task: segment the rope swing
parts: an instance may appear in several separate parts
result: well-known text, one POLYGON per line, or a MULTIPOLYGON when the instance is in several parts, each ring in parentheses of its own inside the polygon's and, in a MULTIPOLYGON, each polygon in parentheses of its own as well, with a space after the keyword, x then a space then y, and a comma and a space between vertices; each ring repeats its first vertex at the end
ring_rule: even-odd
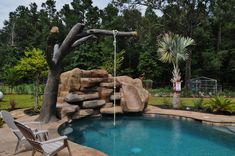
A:
POLYGON ((115 127, 116 123, 116 107, 115 109, 116 105, 116 37, 118 33, 118 31, 117 30, 113 30, 113 35, 114 41, 113 39, 114 53, 114 62, 113 60, 114 66, 113 72, 114 80, 114 119, 113 124, 115 127))

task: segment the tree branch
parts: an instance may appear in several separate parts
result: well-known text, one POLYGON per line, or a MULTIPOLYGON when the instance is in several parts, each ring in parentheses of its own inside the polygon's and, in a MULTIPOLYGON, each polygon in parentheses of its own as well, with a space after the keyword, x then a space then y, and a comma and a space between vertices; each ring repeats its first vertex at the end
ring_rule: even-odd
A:
POLYGON ((77 38, 77 34, 81 33, 83 30, 85 25, 80 23, 77 23, 77 24, 73 26, 73 27, 70 31, 66 37, 58 50, 58 57, 55 61, 56 64, 60 63, 63 58, 71 51, 71 47, 74 42, 77 38))
POLYGON ((81 44, 91 38, 96 38, 94 39, 98 38, 94 35, 89 35, 87 36, 86 36, 77 40, 78 41, 75 41, 71 47, 73 48, 79 45, 80 44, 81 44))
MULTIPOLYGON (((113 31, 111 30, 96 29, 92 29, 85 31, 89 34, 94 34, 109 35, 113 35, 113 31)), ((117 36, 137 36, 137 32, 136 31, 128 32, 118 31, 117 36)))
POLYGON ((50 69, 53 68, 54 64, 55 65, 53 61, 52 60, 52 56, 54 51, 54 47, 57 41, 59 31, 57 26, 56 28, 55 26, 51 28, 50 33, 47 40, 47 48, 45 53, 46 57, 46 60, 50 69))

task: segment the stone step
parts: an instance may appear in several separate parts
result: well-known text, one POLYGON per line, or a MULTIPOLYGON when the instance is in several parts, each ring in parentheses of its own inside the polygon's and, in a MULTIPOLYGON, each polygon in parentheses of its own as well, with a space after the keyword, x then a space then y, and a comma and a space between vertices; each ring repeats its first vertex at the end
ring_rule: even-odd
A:
POLYGON ((105 100, 93 100, 91 101, 84 101, 82 105, 83 108, 95 108, 100 107, 104 105, 105 105, 105 100))
MULTIPOLYGON (((112 82, 104 82, 100 83, 100 85, 101 87, 114 88, 114 83, 112 82)), ((121 86, 120 83, 117 82, 116 84, 116 88, 120 87, 121 86)))
POLYGON ((94 109, 81 109, 71 117, 73 118, 71 119, 79 119, 84 117, 93 115, 95 113, 94 109))
POLYGON ((112 95, 110 96, 110 100, 114 101, 115 100, 121 100, 121 94, 122 93, 118 92, 115 94, 115 98, 114 100, 114 95, 112 95))
MULTIPOLYGON (((100 110, 101 114, 114 114, 114 107, 109 107, 111 108, 101 108, 100 110)), ((115 113, 118 114, 122 114, 123 112, 121 106, 116 106, 115 109, 115 113)))
POLYGON ((97 69, 99 70, 80 70, 82 71, 81 74, 82 78, 107 78, 108 76, 108 72, 107 71, 102 69, 97 69))
POLYGON ((99 83, 107 81, 107 78, 81 78, 80 82, 81 80, 81 87, 90 87, 94 86, 99 85, 99 83))
POLYGON ((102 108, 109 108, 113 107, 113 103, 111 102, 109 102, 105 104, 102 108))
POLYGON ((64 97, 57 97, 57 103, 64 103, 65 102, 64 97))
POLYGON ((70 93, 66 96, 65 101, 69 103, 74 103, 83 101, 88 100, 96 99, 100 97, 99 96, 98 92, 90 94, 77 95, 79 94, 70 93))
POLYGON ((95 86, 93 87, 82 87, 81 86, 80 91, 84 93, 89 93, 98 92, 100 88, 100 87, 95 86))
POLYGON ((99 97, 102 99, 109 99, 110 95, 113 93, 113 89, 105 88, 100 88, 99 93, 99 97))

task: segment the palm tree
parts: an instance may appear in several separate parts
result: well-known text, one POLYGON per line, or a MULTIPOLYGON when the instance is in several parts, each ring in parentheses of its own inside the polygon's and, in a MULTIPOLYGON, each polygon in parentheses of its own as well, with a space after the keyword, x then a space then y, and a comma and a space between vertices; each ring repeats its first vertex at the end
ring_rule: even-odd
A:
POLYGON ((165 63, 172 63, 173 65, 173 72, 172 70, 173 78, 171 79, 171 83, 172 81, 174 87, 173 102, 173 107, 175 108, 179 108, 180 104, 180 90, 176 89, 176 85, 179 84, 181 84, 181 77, 179 65, 180 61, 184 61, 188 59, 189 53, 188 55, 187 47, 193 44, 194 42, 194 40, 188 37, 184 37, 177 34, 173 34, 169 33, 170 34, 165 33, 167 34, 164 34, 158 43, 159 48, 158 49, 159 60, 165 63))

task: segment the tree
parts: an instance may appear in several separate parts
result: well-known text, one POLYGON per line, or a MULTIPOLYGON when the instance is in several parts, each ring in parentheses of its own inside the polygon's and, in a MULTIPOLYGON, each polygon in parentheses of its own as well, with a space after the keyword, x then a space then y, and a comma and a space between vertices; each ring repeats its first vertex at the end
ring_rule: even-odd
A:
POLYGON ((35 84, 34 94, 35 96, 34 110, 37 112, 39 100, 38 102, 39 94, 39 87, 40 79, 44 77, 46 77, 45 76, 47 72, 47 66, 46 61, 43 54, 43 51, 39 49, 34 48, 32 49, 27 49, 25 52, 25 57, 21 58, 21 59, 15 67, 16 70, 21 77, 29 77, 33 79, 35 84))
MULTIPOLYGON (((172 85, 175 86, 178 85, 175 83, 181 83, 181 77, 179 65, 180 61, 185 61, 187 60, 189 56, 188 52, 186 48, 194 43, 194 40, 190 38, 186 38, 176 34, 175 35, 171 34, 164 34, 162 38, 158 43, 159 49, 158 47, 159 60, 165 63, 172 63, 173 65, 173 72, 172 70, 173 77, 170 81, 174 84, 172 85)), ((173 104, 174 109, 175 108, 179 108, 180 102, 180 92, 177 91, 174 86, 173 104)))
MULTIPOLYGON (((98 37, 94 35, 113 35, 113 31, 107 30, 95 29, 91 29, 84 31, 83 30, 85 26, 84 24, 78 23, 77 24, 73 26, 73 27, 60 45, 57 43, 59 32, 59 31, 58 27, 53 26, 48 37, 47 43, 46 58, 47 63, 49 67, 48 77, 44 94, 42 110, 38 119, 44 122, 48 122, 50 121, 57 120, 56 115, 56 106, 58 90, 60 74, 62 70, 63 66, 62 62, 66 55, 67 55, 71 52, 73 48, 77 47, 88 40, 89 39, 98 37)), ((117 35, 118 36, 124 36, 137 35, 137 33, 135 32, 121 32, 119 31, 117 35)))

